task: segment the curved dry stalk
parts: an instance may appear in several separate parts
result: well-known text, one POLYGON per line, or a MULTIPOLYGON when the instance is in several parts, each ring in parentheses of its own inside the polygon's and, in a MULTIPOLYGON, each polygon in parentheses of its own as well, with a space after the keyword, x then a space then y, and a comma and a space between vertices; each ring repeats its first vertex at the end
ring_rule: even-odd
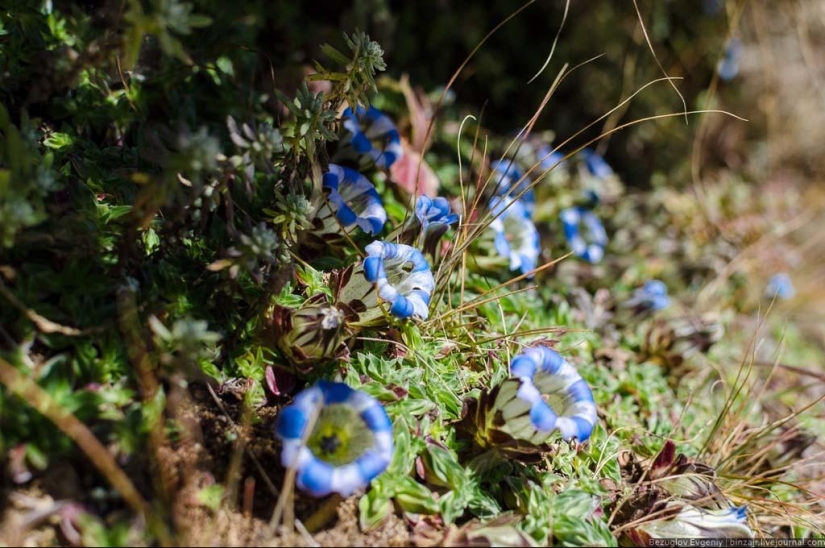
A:
POLYGON ((86 426, 77 417, 54 400, 51 395, 29 378, 17 371, 10 363, 0 357, 0 382, 11 392, 49 420, 78 446, 91 462, 136 513, 144 518, 150 530, 163 545, 173 545, 174 541, 165 522, 140 494, 134 484, 103 445, 86 426))
POLYGON ((646 42, 657 65, 668 80, 671 86, 679 97, 683 105, 683 109, 685 116, 685 121, 688 125, 687 106, 684 97, 675 85, 672 80, 668 77, 667 72, 662 65, 654 49, 645 27, 642 15, 639 9, 637 0, 633 0, 634 7, 646 42))
POLYGON ((83 330, 76 328, 59 324, 41 315, 24 305, 7 287, 0 277, 0 294, 4 297, 33 323, 40 332, 48 334, 56 333, 68 336, 83 336, 97 333, 101 333, 106 329, 103 327, 97 327, 83 330))
POLYGON ((542 67, 539 70, 527 83, 528 84, 532 83, 544 70, 549 64, 552 59, 554 53, 561 33, 564 27, 569 11, 570 1, 566 0, 562 20, 553 41, 549 55, 542 67))

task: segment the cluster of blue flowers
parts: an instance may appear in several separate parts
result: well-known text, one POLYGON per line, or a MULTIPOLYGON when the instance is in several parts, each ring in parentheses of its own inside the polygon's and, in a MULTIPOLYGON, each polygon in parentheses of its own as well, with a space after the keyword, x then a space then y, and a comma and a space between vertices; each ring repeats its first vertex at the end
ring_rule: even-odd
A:
MULTIPOLYGON (((541 249, 539 235, 533 219, 536 205, 534 182, 510 160, 500 160, 491 163, 495 180, 494 195, 489 204, 493 220, 490 226, 496 236, 494 241, 496 252, 509 260, 510 270, 527 274, 536 268, 541 249)), ((584 260, 594 264, 602 260, 609 239, 601 221, 592 210, 599 202, 598 193, 591 189, 585 193, 587 198, 586 204, 563 209, 560 213, 565 238, 574 254, 584 260)), ((614 176, 614 172, 601 156, 589 149, 584 149, 581 154, 582 163, 590 176, 603 181, 614 176)), ((566 162, 562 154, 543 143, 537 150, 540 167, 546 171, 566 168, 566 162)))
MULTIPOLYGON (((373 300, 365 291, 358 296, 374 307, 387 302, 389 314, 400 319, 425 319, 434 283, 429 264, 420 251, 406 244, 419 243, 425 249, 434 248, 436 241, 459 219, 457 214, 452 213, 449 202, 442 197, 419 196, 416 202, 415 211, 401 234, 415 234, 414 241, 397 244, 378 240, 366 247, 367 256, 363 263, 363 278, 355 278, 352 283, 369 282, 377 293, 373 300)), ((319 211, 316 233, 322 235, 342 230, 349 233, 357 227, 371 236, 377 236, 387 222, 387 215, 380 196, 375 187, 363 174, 351 168, 331 163, 323 177, 323 187, 326 192, 326 202, 319 211)), ((403 154, 399 133, 391 119, 375 107, 367 109, 360 107, 355 110, 347 109, 342 116, 345 133, 342 148, 354 152, 359 165, 389 169, 403 154)))
POLYGON ((491 163, 494 179, 494 195, 488 204, 493 219, 490 226, 495 235, 494 244, 497 253, 508 260, 510 271, 517 271, 532 277, 531 271, 535 270, 541 250, 539 234, 533 220, 535 209, 535 194, 531 180, 512 160, 499 160, 491 163))
MULTIPOLYGON (((393 452, 392 424, 380 403, 373 398, 342 383, 320 381, 295 397, 293 403, 279 412, 275 430, 276 435, 282 442, 282 465, 295 470, 297 486, 312 496, 323 497, 335 492, 345 497, 366 486, 389 466, 393 452)), ((418 196, 414 212, 396 234, 402 241, 409 236, 409 242, 394 243, 376 240, 365 246, 365 258, 359 263, 336 297, 347 305, 358 304, 360 324, 385 320, 384 311, 396 319, 424 320, 428 318, 430 301, 435 284, 431 268, 422 251, 408 244, 419 243, 424 249, 433 248, 450 226, 460 221, 445 197, 418 196)), ((350 234, 358 230, 376 237, 387 223, 387 214, 377 188, 358 170, 331 162, 323 176, 322 184, 326 199, 316 215, 315 234, 322 237, 339 232, 350 234)), ((389 169, 403 154, 399 133, 391 119, 374 107, 347 109, 343 116, 344 137, 337 156, 345 161, 353 159, 360 169, 389 169)))

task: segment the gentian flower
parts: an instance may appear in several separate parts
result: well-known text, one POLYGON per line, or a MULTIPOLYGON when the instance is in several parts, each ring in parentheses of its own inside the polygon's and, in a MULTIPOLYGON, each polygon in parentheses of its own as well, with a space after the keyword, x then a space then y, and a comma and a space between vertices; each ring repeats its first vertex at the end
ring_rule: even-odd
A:
POLYGON ((360 324, 372 324, 385 315, 379 305, 383 302, 389 304, 389 313, 399 319, 413 318, 423 320, 427 318, 430 299, 435 286, 434 278, 427 261, 419 250, 404 244, 397 244, 380 241, 376 241, 365 247, 368 256, 345 275, 343 286, 337 293, 337 300, 340 304, 358 314, 360 324))
POLYGON ((741 39, 733 38, 727 42, 723 58, 721 59, 717 68, 717 73, 722 80, 728 82, 735 78, 739 74, 742 45, 741 39))
POLYGON ((490 202, 490 210, 494 218, 490 225, 495 234, 494 246, 498 253, 509 260, 509 267, 511 271, 530 272, 536 268, 540 251, 540 240, 538 231, 524 202, 510 197, 497 197, 492 198, 490 202))
POLYGON ((428 318, 428 310, 431 294, 435 286, 434 279, 428 263, 419 250, 406 245, 375 241, 365 248, 368 254, 363 263, 364 278, 377 286, 378 296, 381 300, 390 304, 390 313, 399 319, 411 318, 424 319, 428 318))
POLYGON ((323 176, 323 188, 328 191, 327 200, 329 204, 323 204, 319 209, 317 217, 322 224, 316 228, 320 233, 334 233, 340 230, 339 226, 349 233, 356 225, 368 234, 374 235, 381 231, 387 219, 387 215, 377 191, 372 183, 364 176, 351 168, 330 164, 328 170, 323 176))
POLYGON ((452 211, 449 201, 443 197, 431 198, 425 195, 416 197, 415 211, 397 231, 388 237, 388 241, 395 239, 401 243, 416 244, 423 250, 425 254, 435 255, 438 242, 451 226, 459 221, 459 216, 452 211))
POLYGON ((658 280, 649 280, 642 287, 635 290, 631 298, 625 301, 624 306, 637 309, 641 312, 646 311, 656 311, 661 310, 669 306, 670 302, 667 287, 664 283, 658 280))
POLYGON ((768 283, 766 294, 769 298, 777 297, 784 300, 791 299, 795 294, 795 289, 789 276, 787 273, 782 272, 772 276, 768 283))
POLYGON ((393 433, 392 424, 385 410, 376 399, 343 383, 320 381, 296 396, 292 404, 282 409, 277 416, 275 434, 282 442, 281 462, 284 467, 296 469, 296 486, 313 496, 323 497, 335 492, 345 497, 366 486, 389 466, 393 453, 393 433))
POLYGON ((390 118, 377 108, 373 107, 366 109, 359 106, 354 113, 350 107, 343 112, 343 125, 350 135, 349 144, 359 156, 368 158, 379 168, 387 169, 403 155, 399 132, 390 118))
POLYGON ((504 159, 491 162, 491 167, 494 173, 493 182, 496 194, 500 196, 505 196, 513 199, 520 199, 525 205, 525 207, 531 217, 535 209, 535 194, 534 190, 531 186, 532 182, 515 163, 510 160, 504 159), (519 196, 523 191, 525 193, 519 198, 519 196))
POLYGON ((526 433, 531 437, 537 433, 547 436, 557 429, 565 441, 576 439, 582 443, 590 437, 597 418, 596 408, 591 390, 574 367, 555 351, 546 347, 529 347, 512 359, 510 366, 510 376, 518 380, 518 387, 514 398, 502 408, 503 417, 512 433, 526 433))
POLYGON ((552 168, 557 169, 562 169, 566 168, 567 163, 563 154, 556 150, 551 149, 548 145, 543 144, 538 147, 537 156, 540 162, 540 166, 544 171, 552 168))
POLYGON ((604 255, 604 250, 608 241, 606 232, 602 223, 591 211, 579 206, 575 206, 561 211, 560 215, 563 225, 565 236, 573 252, 582 259, 594 264, 600 262, 604 255), (580 225, 583 223, 586 230, 587 239, 582 235, 580 225))
POLYGON ((452 212, 449 202, 446 198, 442 197, 431 198, 423 195, 417 198, 415 215, 421 225, 423 231, 433 230, 438 231, 446 230, 450 225, 455 223, 459 220, 459 216, 452 212))
MULTIPOLYGON (((705 510, 673 501, 667 504, 667 510, 679 511, 672 519, 652 521, 641 525, 633 531, 642 540, 670 538, 703 538, 712 539, 735 538, 753 538, 754 534, 747 521, 747 510, 746 506, 737 507, 733 506, 719 510, 705 510)), ((650 545, 646 541, 644 545, 650 545)))
POLYGON ((614 172, 601 155, 597 154, 593 149, 586 148, 582 150, 582 155, 586 166, 590 174, 600 179, 606 179, 614 175, 614 172))
POLYGON ((471 432, 474 443, 483 448, 492 448, 506 456, 524 461, 536 460, 536 456, 553 450, 548 443, 556 430, 566 442, 575 439, 581 442, 588 440, 598 418, 591 390, 576 370, 554 350, 540 346, 528 348, 513 358, 510 364, 510 377, 488 392, 484 391, 478 400, 472 399, 465 400, 465 412, 458 426, 460 432, 471 432))

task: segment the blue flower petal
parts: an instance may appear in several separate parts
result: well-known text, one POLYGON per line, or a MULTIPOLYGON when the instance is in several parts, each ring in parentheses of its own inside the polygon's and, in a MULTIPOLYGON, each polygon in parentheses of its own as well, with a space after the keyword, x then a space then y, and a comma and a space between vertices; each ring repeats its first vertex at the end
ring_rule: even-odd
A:
POLYGON ((299 487, 315 497, 323 497, 329 495, 332 491, 333 477, 334 469, 332 465, 317 459, 312 459, 305 465, 299 471, 296 477, 296 482, 299 487))
POLYGON ((303 411, 294 407, 285 407, 278 415, 276 426, 276 431, 277 435, 284 439, 299 439, 303 436, 307 423, 307 417, 303 411))
POLYGON ((325 402, 327 404, 333 404, 344 403, 348 401, 354 391, 351 387, 343 383, 320 381, 318 383, 321 387, 324 394, 325 402))
POLYGON ((494 177, 493 181, 495 185, 496 194, 513 199, 519 199, 530 217, 535 209, 535 189, 531 186, 532 182, 514 162, 507 159, 494 161, 491 163, 491 167, 494 172, 494 177))
POLYGON ((542 346, 538 347, 528 348, 525 353, 533 355, 536 362, 536 367, 540 368, 541 372, 545 374, 556 374, 564 362, 564 358, 559 353, 552 349, 542 346))
POLYGON ((622 306, 629 307, 633 307, 640 311, 657 311, 669 307, 670 300, 667 294, 667 286, 662 282, 658 280, 649 280, 642 287, 635 290, 631 298, 626 301, 622 306))
POLYGON ((537 365, 534 359, 526 355, 522 354, 514 357, 510 364, 510 372, 511 376, 532 378, 535 373, 537 365))
POLYGON ((366 482, 370 481, 379 475, 387 467, 388 463, 386 459, 374 451, 369 451, 358 458, 356 462, 361 476, 366 482))
POLYGON ((363 265, 365 278, 370 282, 375 282, 381 279, 386 279, 386 274, 383 261, 381 257, 373 256, 369 256, 364 259, 363 265))
POLYGON ((603 179, 611 177, 614 173, 612 169, 602 157, 591 149, 587 148, 582 151, 585 162, 587 168, 590 173, 598 178, 603 179))
POLYGON ((402 319, 410 318, 414 312, 413 304, 406 298, 400 295, 390 308, 390 313, 397 318, 402 319))
POLYGON ((360 416, 371 430, 375 432, 384 431, 392 431, 392 424, 386 412, 383 407, 376 403, 363 411, 360 416))
POLYGON ((531 422, 536 429, 542 431, 547 432, 551 431, 555 428, 557 420, 557 416, 546 402, 540 401, 531 407, 530 414, 530 418, 531 422))
POLYGON ((781 299, 787 300, 792 298, 796 292, 790 277, 787 273, 782 272, 772 276, 768 283, 766 294, 768 298, 772 298, 775 296, 781 299))

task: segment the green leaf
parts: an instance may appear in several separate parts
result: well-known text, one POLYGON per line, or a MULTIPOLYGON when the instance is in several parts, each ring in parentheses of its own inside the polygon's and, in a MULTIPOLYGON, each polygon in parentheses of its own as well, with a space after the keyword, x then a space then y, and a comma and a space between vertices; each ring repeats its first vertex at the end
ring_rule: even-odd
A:
POLYGON ((440 509, 439 505, 435 500, 433 493, 423 485, 417 482, 410 476, 402 476, 396 485, 395 499, 403 510, 408 512, 433 515, 438 513, 440 509))
POLYGON ((72 136, 66 133, 54 132, 45 139, 44 138, 43 144, 47 147, 55 150, 59 150, 70 146, 75 142, 72 136))
POLYGON ((213 511, 218 511, 222 503, 225 491, 223 486, 219 484, 213 484, 202 489, 197 493, 196 498, 199 504, 212 510, 213 511))
POLYGON ((321 47, 321 51, 328 57, 333 61, 337 63, 342 66, 348 66, 351 60, 341 52, 335 48, 327 44, 323 44, 321 47))
POLYGON ((204 15, 196 14, 190 14, 187 21, 190 27, 197 28, 205 27, 211 25, 213 21, 210 17, 204 15))
POLYGON ((373 488, 359 500, 359 523, 363 532, 367 533, 377 529, 388 519, 391 514, 393 509, 391 500, 383 494, 380 490, 373 488))

